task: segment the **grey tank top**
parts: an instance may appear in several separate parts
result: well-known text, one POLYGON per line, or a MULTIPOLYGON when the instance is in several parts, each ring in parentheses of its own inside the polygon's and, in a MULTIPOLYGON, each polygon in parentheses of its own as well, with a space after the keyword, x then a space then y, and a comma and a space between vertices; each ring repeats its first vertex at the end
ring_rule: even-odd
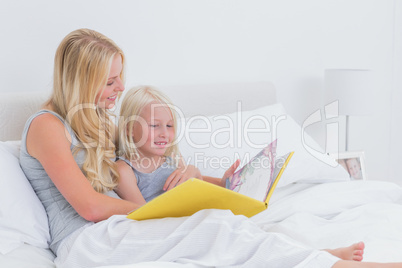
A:
POLYGON ((168 177, 176 168, 173 161, 170 157, 166 157, 166 161, 157 169, 151 173, 144 173, 137 170, 132 166, 131 162, 123 157, 119 157, 119 159, 125 161, 133 170, 137 180, 137 184, 140 191, 146 201, 147 202, 151 200, 164 192, 163 187, 168 177))
MULTIPOLYGON (((70 126, 61 116, 51 111, 46 110, 42 110, 32 115, 27 121, 22 136, 20 154, 20 165, 36 194, 42 203, 46 211, 48 217, 51 241, 49 247, 57 256, 57 250, 62 240, 81 227, 88 224, 94 224, 81 217, 67 201, 58 190, 40 163, 37 159, 28 154, 26 144, 27 133, 33 119, 45 113, 49 113, 55 116, 62 121, 72 139, 71 150, 79 143, 77 138, 70 126)), ((74 158, 81 170, 85 157, 85 152, 81 150, 76 155, 75 153, 74 158)), ((106 194, 116 198, 119 198, 115 192, 112 191, 106 194)))

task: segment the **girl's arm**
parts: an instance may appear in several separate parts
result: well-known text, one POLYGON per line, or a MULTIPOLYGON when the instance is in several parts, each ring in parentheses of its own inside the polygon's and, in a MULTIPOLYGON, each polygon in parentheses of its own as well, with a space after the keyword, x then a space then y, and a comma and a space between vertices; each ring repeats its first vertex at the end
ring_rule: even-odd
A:
POLYGON ((184 161, 181 161, 178 168, 168 177, 166 181, 163 190, 169 190, 182 183, 190 178, 197 178, 215 184, 219 186, 225 187, 227 178, 234 174, 240 163, 240 160, 236 160, 232 165, 224 174, 223 178, 219 178, 206 176, 202 176, 198 168, 192 165, 185 166, 184 161))
POLYGON ((126 214, 131 211, 140 207, 140 204, 118 199, 96 192, 84 175, 75 161, 70 149, 71 141, 71 137, 60 120, 53 115, 49 114, 44 114, 35 118, 32 122, 27 135, 27 149, 30 155, 36 158, 41 164, 57 188, 77 212, 81 216, 89 221, 97 222, 106 219, 115 214, 126 214))
POLYGON ((117 167, 120 177, 118 186, 115 190, 118 195, 123 199, 143 206, 146 202, 141 193, 137 185, 137 180, 135 174, 130 166, 125 162, 121 160, 116 161, 117 167))
POLYGON ((163 190, 167 191, 182 183, 191 178, 195 178, 203 180, 203 178, 198 168, 192 165, 187 165, 189 166, 179 166, 166 180, 163 190))
POLYGON ((203 178, 198 168, 192 165, 187 165, 181 155, 178 161, 177 169, 173 172, 171 174, 166 180, 163 189, 165 191, 169 190, 182 183, 191 178, 197 178, 203 180, 203 178))

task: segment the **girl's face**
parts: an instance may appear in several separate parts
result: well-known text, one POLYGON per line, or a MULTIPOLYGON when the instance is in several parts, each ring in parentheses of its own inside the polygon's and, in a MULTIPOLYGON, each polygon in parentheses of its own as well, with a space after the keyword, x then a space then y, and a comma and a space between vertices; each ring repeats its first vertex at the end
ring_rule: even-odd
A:
POLYGON ((133 128, 133 139, 139 151, 143 156, 151 158, 164 156, 167 149, 175 138, 174 123, 172 114, 168 106, 156 102, 152 102, 144 107, 140 115, 140 119, 135 121, 133 128))
POLYGON ((121 80, 120 75, 122 71, 122 58, 118 53, 113 59, 108 77, 107 83, 105 87, 100 91, 96 97, 98 101, 97 104, 99 108, 103 108, 110 109, 114 107, 115 103, 118 93, 124 90, 124 86, 121 80))
POLYGON ((350 173, 352 177, 357 177, 360 171, 360 166, 356 159, 348 159, 346 162, 348 167, 349 173, 350 173))

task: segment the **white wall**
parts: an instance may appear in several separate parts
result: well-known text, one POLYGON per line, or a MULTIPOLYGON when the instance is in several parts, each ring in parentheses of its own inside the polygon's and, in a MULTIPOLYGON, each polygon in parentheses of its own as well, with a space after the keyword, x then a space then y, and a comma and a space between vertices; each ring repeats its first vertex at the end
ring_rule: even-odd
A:
POLYGON ((394 82, 392 96, 391 119, 390 144, 390 179, 398 182, 402 181, 401 175, 402 167, 401 169, 402 151, 402 102, 402 32, 402 1, 395 1, 395 12, 394 45, 394 59, 393 82, 394 82))
MULTIPOLYGON (((402 124, 400 119, 402 98, 400 91, 402 81, 395 78, 401 71, 401 36, 401 19, 402 13, 399 0, 270 0, 150 0, 146 1, 128 0, 95 0, 77 1, 31 0, 9 1, 1 0, 0 5, 0 78, 2 82, 0 92, 51 89, 53 58, 57 45, 66 34, 75 29, 83 27, 94 29, 112 38, 125 51, 128 61, 128 87, 138 84, 179 84, 271 80, 277 86, 279 99, 299 124, 320 107, 324 68, 362 68, 374 70, 378 80, 376 115, 368 118, 351 118, 350 149, 365 151, 369 178, 402 181, 399 175, 402 144, 398 141, 402 133, 402 124)), ((323 143, 324 126, 319 125, 310 127, 309 131, 323 143)))

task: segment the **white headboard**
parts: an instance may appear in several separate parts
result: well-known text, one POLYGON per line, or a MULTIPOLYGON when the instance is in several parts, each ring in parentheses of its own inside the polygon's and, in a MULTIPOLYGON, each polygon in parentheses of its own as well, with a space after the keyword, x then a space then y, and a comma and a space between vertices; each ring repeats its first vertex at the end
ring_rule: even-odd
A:
MULTIPOLYGON (((266 105, 272 104, 276 102, 276 96, 275 89, 272 83, 268 82, 251 82, 249 83, 243 83, 192 85, 170 86, 158 86, 158 88, 166 93, 172 100, 174 104, 181 108, 186 116, 201 115, 209 115, 229 113, 237 110, 239 100, 243 111, 250 110, 266 105)), ((22 131, 26 121, 35 111, 39 110, 41 106, 47 99, 49 94, 45 92, 16 92, 0 94, 0 141, 15 140, 20 140, 22 131)))
POLYGON ((219 84, 208 84, 173 86, 164 86, 158 87, 166 93, 172 100, 174 104, 181 108, 184 113, 187 117, 195 115, 211 115, 229 113, 237 111, 237 103, 240 101, 244 111, 255 109, 262 106, 277 103, 275 86, 270 82, 263 81, 261 82, 251 82, 219 84))
POLYGON ((14 92, 10 93, 4 93, 0 94, 0 141, 15 140, 20 140, 21 138, 22 131, 26 121, 29 117, 31 115, 39 109, 43 103, 47 100, 48 96, 45 92, 14 92))

